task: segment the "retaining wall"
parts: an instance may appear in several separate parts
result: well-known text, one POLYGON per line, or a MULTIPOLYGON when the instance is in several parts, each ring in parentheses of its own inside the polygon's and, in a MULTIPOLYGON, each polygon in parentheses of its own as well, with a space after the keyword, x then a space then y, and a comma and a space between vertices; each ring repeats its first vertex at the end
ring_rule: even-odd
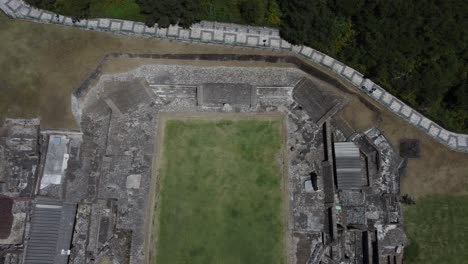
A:
POLYGON ((447 130, 410 107, 400 100, 372 81, 363 77, 361 73, 333 58, 309 47, 305 46, 292 45, 280 37, 278 29, 246 26, 232 24, 203 21, 193 25, 188 29, 184 29, 177 26, 171 26, 167 28, 147 27, 144 23, 114 19, 101 18, 97 19, 89 19, 73 22, 72 18, 59 15, 43 10, 34 8, 20 0, 0 0, 0 9, 10 17, 24 19, 36 22, 66 25, 89 30, 105 31, 117 34, 151 38, 172 39, 179 41, 193 42, 217 44, 290 51, 312 62, 317 63, 330 69, 358 88, 364 93, 398 115, 407 122, 418 128, 450 149, 461 152, 468 152, 468 135, 455 133, 447 130), (375 90, 369 94, 370 89, 375 90))

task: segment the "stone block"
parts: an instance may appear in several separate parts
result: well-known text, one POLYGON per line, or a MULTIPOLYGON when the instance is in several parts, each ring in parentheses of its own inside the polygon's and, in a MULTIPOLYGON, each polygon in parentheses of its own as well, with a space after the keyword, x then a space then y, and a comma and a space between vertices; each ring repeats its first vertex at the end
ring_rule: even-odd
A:
POLYGON ((346 66, 342 74, 344 76, 348 78, 349 79, 351 79, 355 71, 355 70, 351 68, 348 66, 346 66))
POLYGON ((333 67, 332 66, 335 60, 331 57, 327 55, 326 54, 322 61, 322 64, 329 67, 333 67))
POLYGON ((313 51, 312 57, 311 57, 313 61, 317 63, 321 63, 324 58, 324 56, 320 53, 316 51, 314 53, 313 51))
POLYGON ((108 29, 110 26, 110 20, 108 19, 99 19, 98 26, 99 28, 108 29))
POLYGON ((63 22, 64 25, 74 25, 74 24, 71 18, 69 17, 65 17, 64 21, 63 22))
POLYGON ((235 34, 227 33, 225 35, 224 41, 225 43, 229 43, 231 44, 236 42, 236 36, 235 34))
POLYGON ((164 38, 168 36, 168 28, 159 28, 155 27, 155 35, 158 37, 164 38))
POLYGON ((155 35, 156 33, 156 26, 152 27, 149 27, 145 25, 144 30, 144 34, 146 34, 155 35))
POLYGON ((87 21, 88 20, 85 19, 75 22, 75 26, 83 27, 87 27, 87 21))
POLYGON ((31 9, 30 7, 26 6, 22 6, 20 9, 19 13, 22 17, 26 17, 29 13, 31 9))
POLYGON ((295 53, 299 53, 301 51, 302 47, 302 46, 297 45, 293 45, 292 47, 292 51, 295 53))
POLYGON ((417 125, 420 122, 421 118, 422 117, 415 112, 414 111, 411 115, 410 119, 410 123, 415 124, 413 125, 417 125))
POLYGON ((409 105, 404 104, 403 107, 400 112, 403 116, 408 117, 410 117, 412 111, 411 107, 407 106, 409 105))
POLYGON ((458 147, 457 142, 457 140, 455 136, 451 135, 449 138, 448 143, 448 145, 454 148, 458 147))
POLYGON ((432 123, 429 130, 429 134, 435 137, 439 134, 440 130, 439 128, 434 125, 434 123, 430 122, 432 123))
POLYGON ((224 42, 224 32, 220 30, 214 30, 213 33, 213 40, 215 41, 224 42))
POLYGON ((178 37, 179 35, 179 28, 178 26, 174 26, 170 25, 167 29, 167 36, 174 37, 178 37))
POLYGON ((22 6, 22 5, 21 1, 15 0, 13 0, 9 2, 8 1, 7 6, 13 11, 18 11, 16 10, 22 6))
POLYGON ((363 80, 362 75, 356 71, 355 70, 355 74, 352 77, 351 81, 357 86, 361 85, 361 84, 363 80))
POLYGON ((89 20, 88 22, 88 26, 86 26, 90 29, 96 29, 98 26, 99 21, 97 20, 89 20))
POLYGON ((332 67, 333 71, 334 71, 339 74, 341 74, 342 70, 343 72, 344 66, 342 64, 336 61, 333 65, 332 67))
POLYGON ((313 50, 310 48, 306 46, 303 46, 303 47, 300 53, 301 54, 306 57, 310 57, 312 53, 313 50))
POLYGON ((33 8, 29 14, 28 16, 32 18, 36 18, 36 19, 40 17, 42 13, 42 10, 34 8, 33 8))
POLYGON ((444 141, 448 141, 450 134, 450 132, 444 129, 442 129, 439 134, 439 138, 443 140, 444 141))
POLYGON ((200 39, 201 37, 201 29, 197 27, 198 28, 193 28, 192 26, 190 33, 190 38, 196 39, 200 39))
POLYGON ((259 43, 259 38, 256 36, 248 36, 247 39, 247 45, 252 46, 257 46, 259 43))
POLYGON ((177 36, 181 39, 189 39, 190 34, 190 30, 188 29, 180 29, 179 32, 179 36, 177 36))
POLYGON ((63 24, 65 23, 65 20, 67 17, 60 15, 59 14, 58 19, 55 15, 54 19, 54 23, 63 24))
POLYGON ((236 43, 243 44, 245 44, 246 43, 247 37, 245 34, 241 33, 242 34, 237 34, 237 36, 236 43))
POLYGON ((280 47, 283 49, 291 49, 292 45, 288 42, 284 40, 279 41, 281 42, 280 47))
POLYGON ((122 30, 125 31, 133 31, 133 26, 134 22, 128 21, 123 21, 122 26, 122 30))
POLYGON ((430 120, 425 117, 423 117, 420 123, 420 126, 427 130, 429 129, 429 127, 431 124, 432 123, 431 120, 430 120))
POLYGON ((203 41, 207 41, 208 42, 213 40, 213 32, 208 31, 204 30, 203 32, 202 30, 201 38, 203 41))
POLYGON ((273 48, 280 48, 280 44, 281 40, 276 38, 270 38, 269 41, 269 46, 271 46, 273 48))
POLYGON ((111 21, 110 28, 111 31, 121 31, 122 23, 119 21, 111 21))
MULTIPOLYGON (((365 78, 362 84, 361 85, 361 86, 365 86, 368 90, 369 89, 373 88, 375 83, 372 80, 365 78)), ((377 84, 376 87, 377 88, 378 88, 377 84)))
POLYGON ((135 23, 134 22, 133 28, 133 32, 137 34, 142 34, 144 31, 144 26, 143 24, 135 23))
POLYGON ((393 98, 393 96, 387 92, 385 92, 382 99, 383 102, 388 105, 389 104, 390 104, 393 98))
POLYGON ((52 15, 52 14, 47 12, 43 12, 40 18, 40 20, 45 22, 49 22, 51 21, 53 16, 52 15))
POLYGON ((383 91, 381 89, 377 88, 372 94, 371 92, 371 97, 372 97, 377 100, 379 100, 381 97, 383 93, 383 91))
POLYGON ((467 137, 463 135, 457 135, 458 141, 458 146, 465 147, 467 147, 468 145, 468 137, 467 137))
POLYGON ((402 104, 400 104, 397 100, 393 100, 393 101, 390 106, 390 109, 395 112, 399 112, 402 106, 402 104))

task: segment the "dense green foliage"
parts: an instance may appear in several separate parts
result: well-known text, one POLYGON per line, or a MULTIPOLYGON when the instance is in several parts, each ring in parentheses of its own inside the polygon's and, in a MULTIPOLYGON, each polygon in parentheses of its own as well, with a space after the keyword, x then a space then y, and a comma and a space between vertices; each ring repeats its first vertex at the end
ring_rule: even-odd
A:
POLYGON ((468 102, 467 63, 468 55, 467 51, 468 35, 465 31, 468 27, 468 6, 465 1, 455 0, 416 0, 376 1, 354 0, 330 1, 279 0, 283 15, 281 27, 281 33, 284 38, 296 44, 306 44, 332 56, 359 70, 403 100, 449 129, 468 132, 468 102))
POLYGON ((137 21, 145 21, 145 16, 140 11, 138 4, 133 0, 27 0, 25 1, 34 6, 78 19, 87 18, 113 18, 137 21))
POLYGON ((33 5, 77 17, 100 17, 104 16, 143 21, 150 25, 157 23, 163 27, 177 23, 185 27, 199 20, 210 20, 268 26, 279 26, 282 37, 295 44, 305 44, 332 56, 355 68, 421 112, 450 130, 468 133, 468 54, 467 50, 468 6, 464 0, 397 0, 393 1, 353 0, 199 0, 25 0, 33 5))
POLYGON ((405 227, 406 232, 410 241, 410 245, 405 250, 405 263, 412 264, 425 264, 448 263, 468 264, 468 241, 466 237, 468 233, 468 197, 435 196, 417 199, 416 204, 404 207, 405 227))
POLYGON ((286 231, 281 185, 282 174, 276 157, 282 148, 281 121, 252 120, 224 121, 185 121, 169 120, 166 124, 163 148, 163 161, 159 170, 160 187, 157 214, 159 228, 154 228, 157 236, 156 263, 229 264, 239 263, 248 264, 285 263, 284 235, 286 231))
POLYGON ((188 27, 192 24, 201 20, 212 20, 225 22, 242 23, 246 23, 256 25, 262 25, 279 26, 281 14, 277 0, 182 0, 135 0, 139 5, 143 14, 145 14, 147 24, 152 26, 156 23, 161 27, 166 27, 170 24, 178 24, 184 27, 188 27))

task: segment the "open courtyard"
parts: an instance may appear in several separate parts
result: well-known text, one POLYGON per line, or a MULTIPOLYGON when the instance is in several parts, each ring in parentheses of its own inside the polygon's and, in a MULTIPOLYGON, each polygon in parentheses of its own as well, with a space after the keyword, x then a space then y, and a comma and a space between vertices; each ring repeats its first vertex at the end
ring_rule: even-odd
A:
POLYGON ((215 121, 208 118, 184 120, 172 119, 164 121, 161 135, 164 139, 159 151, 161 163, 156 172, 158 181, 158 199, 153 229, 152 258, 150 263, 286 263, 286 219, 284 195, 285 189, 283 178, 284 164, 283 154, 284 146, 283 122, 280 115, 269 116, 235 115, 233 119, 220 115, 215 121))

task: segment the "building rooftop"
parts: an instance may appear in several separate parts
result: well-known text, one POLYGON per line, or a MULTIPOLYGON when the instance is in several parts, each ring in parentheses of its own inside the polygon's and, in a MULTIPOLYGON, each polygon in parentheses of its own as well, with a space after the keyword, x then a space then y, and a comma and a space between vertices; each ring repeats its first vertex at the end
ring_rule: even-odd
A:
POLYGON ((358 189, 362 188, 363 184, 363 179, 362 174, 360 152, 358 147, 352 142, 334 142, 335 156, 335 161, 337 177, 337 185, 338 189, 358 189))
POLYGON ((38 199, 35 203, 32 214, 31 221, 31 226, 28 243, 25 251, 25 264, 49 263, 54 264, 68 263, 69 252, 72 236, 76 209, 76 205, 50 200, 38 199))

